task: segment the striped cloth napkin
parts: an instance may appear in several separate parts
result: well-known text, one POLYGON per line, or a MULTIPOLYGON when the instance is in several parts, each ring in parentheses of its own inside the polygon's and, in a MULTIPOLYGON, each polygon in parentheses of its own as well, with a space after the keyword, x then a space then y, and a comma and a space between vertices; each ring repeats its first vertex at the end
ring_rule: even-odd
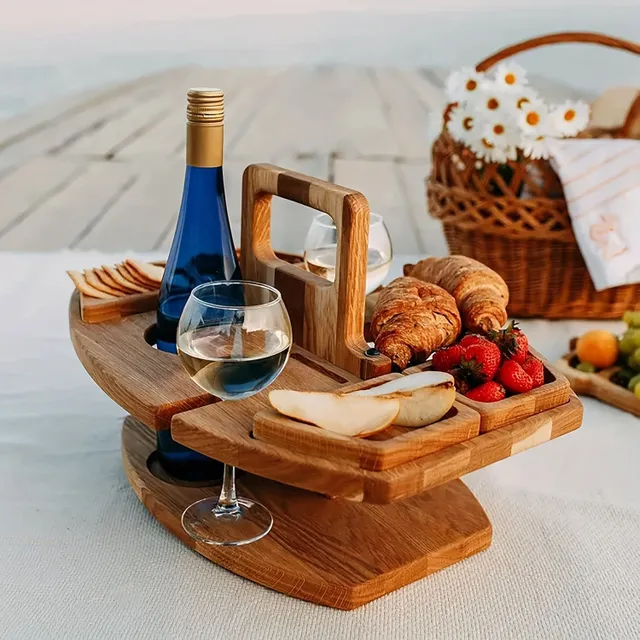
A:
POLYGON ((640 141, 624 139, 566 139, 549 141, 552 165, 561 180, 575 236, 596 290, 601 291, 612 287, 640 282, 640 141))

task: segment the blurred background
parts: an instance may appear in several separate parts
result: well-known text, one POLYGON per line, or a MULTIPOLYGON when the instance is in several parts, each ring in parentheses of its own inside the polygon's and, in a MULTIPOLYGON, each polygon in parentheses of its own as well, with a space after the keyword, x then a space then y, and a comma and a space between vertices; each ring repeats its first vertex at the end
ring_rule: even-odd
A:
MULTIPOLYGON (((195 0, 111 0, 105 3, 89 3, 78 0, 0 0, 0 250, 53 250, 62 248, 116 250, 167 250, 182 190, 185 92, 189 86, 218 85, 227 92, 226 161, 227 195, 235 233, 239 228, 241 170, 250 162, 268 161, 359 189, 369 198, 373 210, 383 214, 398 252, 444 254, 445 246, 438 225, 426 215, 423 179, 429 170, 429 145, 441 126, 444 80, 451 69, 476 63, 505 45, 550 32, 566 30, 597 31, 633 40, 640 40, 640 7, 637 1, 527 0, 315 0, 306 2, 238 0, 232 3, 195 0)), ((583 97, 588 101, 608 87, 638 84, 638 60, 628 54, 590 45, 562 46, 537 50, 518 57, 542 92, 555 99, 583 97)), ((284 250, 299 251, 310 218, 285 205, 274 226, 274 244, 284 250)))

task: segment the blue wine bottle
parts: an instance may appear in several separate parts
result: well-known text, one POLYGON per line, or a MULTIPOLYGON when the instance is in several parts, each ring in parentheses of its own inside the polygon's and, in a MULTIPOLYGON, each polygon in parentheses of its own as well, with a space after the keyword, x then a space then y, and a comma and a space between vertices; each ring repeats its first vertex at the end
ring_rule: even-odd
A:
MULTIPOLYGON (((240 278, 240 272, 228 218, 223 181, 223 122, 224 118, 223 93, 220 89, 192 89, 188 92, 187 118, 186 171, 181 208, 160 291, 157 319, 156 343, 159 350, 176 353, 176 339, 178 320, 193 288, 205 282, 240 278)), ((187 480, 203 480, 222 476, 222 464, 174 442, 169 431, 159 431, 157 441, 158 458, 165 470, 175 477, 187 480)))

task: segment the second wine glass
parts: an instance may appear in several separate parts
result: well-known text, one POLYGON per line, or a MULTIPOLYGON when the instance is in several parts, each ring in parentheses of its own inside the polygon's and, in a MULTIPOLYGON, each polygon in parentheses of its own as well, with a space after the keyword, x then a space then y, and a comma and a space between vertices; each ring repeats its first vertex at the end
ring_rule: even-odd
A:
MULTIPOLYGON (((292 331, 288 314, 279 292, 274 288, 264 284, 244 281, 221 281, 203 284, 193 289, 179 321, 177 341, 177 349, 183 365, 191 377, 201 388, 224 401, 233 401, 249 397, 263 390, 275 380, 286 365, 292 342, 292 331)), ((218 497, 206 498, 191 505, 184 511, 182 518, 183 527, 192 538, 208 544, 235 546, 254 542, 268 533, 273 523, 270 512, 260 503, 236 495, 235 468, 225 464, 222 486, 218 497)))
MULTIPOLYGON (((335 281, 336 273, 337 247, 337 228, 329 215, 322 213, 314 217, 306 237, 304 249, 304 261, 308 270, 332 282, 335 281)), ((370 219, 367 265, 366 294, 371 293, 383 282, 390 269, 392 258, 392 249, 390 235, 381 216, 371 212, 370 219)))

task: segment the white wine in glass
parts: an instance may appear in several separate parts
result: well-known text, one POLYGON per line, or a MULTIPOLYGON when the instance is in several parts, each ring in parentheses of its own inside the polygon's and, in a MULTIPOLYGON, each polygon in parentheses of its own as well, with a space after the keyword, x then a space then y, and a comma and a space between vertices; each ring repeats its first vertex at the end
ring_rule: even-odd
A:
MULTIPOLYGON (((337 244, 337 230, 331 218, 326 213, 315 216, 306 238, 305 243, 304 257, 306 268, 313 273, 333 282, 336 276, 337 244)), ((366 294, 370 293, 382 284, 390 269, 392 258, 392 250, 390 236, 381 216, 371 212, 370 217, 369 240, 367 258, 366 294)))
MULTIPOLYGON (((288 314, 279 292, 274 288, 264 284, 244 281, 217 281, 203 284, 193 289, 180 318, 178 326, 177 349, 184 368, 200 387, 224 401, 233 401, 252 396, 269 386, 281 373, 287 362, 292 342, 292 330, 288 314)), ((182 516, 182 525, 190 536, 203 543, 228 546, 244 545, 260 539, 270 531, 273 521, 270 513, 262 504, 236 495, 235 468, 225 464, 222 485, 218 496, 197 501, 186 509, 182 516)))

